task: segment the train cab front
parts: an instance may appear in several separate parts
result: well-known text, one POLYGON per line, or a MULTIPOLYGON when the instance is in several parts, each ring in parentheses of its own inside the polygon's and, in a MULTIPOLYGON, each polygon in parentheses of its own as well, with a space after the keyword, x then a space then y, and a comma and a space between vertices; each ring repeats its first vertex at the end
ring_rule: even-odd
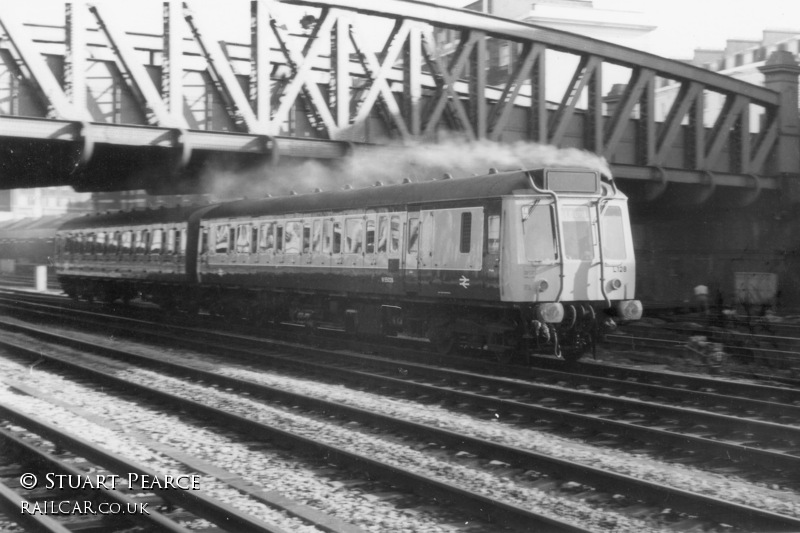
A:
POLYGON ((642 305, 635 297, 635 265, 631 232, 626 199, 612 184, 602 181, 598 171, 568 170, 550 171, 537 182, 533 176, 531 191, 523 191, 504 202, 505 236, 516 236, 505 241, 508 245, 503 258, 503 299, 519 302, 527 328, 526 334, 538 345, 548 345, 556 355, 575 360, 588 351, 594 351, 599 337, 619 323, 641 319, 642 305))

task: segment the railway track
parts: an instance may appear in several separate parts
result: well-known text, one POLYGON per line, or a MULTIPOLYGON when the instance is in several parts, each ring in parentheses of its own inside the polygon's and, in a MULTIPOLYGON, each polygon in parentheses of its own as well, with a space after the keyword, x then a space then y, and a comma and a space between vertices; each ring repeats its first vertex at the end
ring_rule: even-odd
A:
MULTIPOLYGON (((473 413, 490 411, 492 415, 514 420, 519 424, 528 423, 525 419, 537 421, 533 424, 555 432, 566 424, 581 428, 583 438, 614 439, 614 447, 625 448, 628 440, 646 442, 655 447, 647 453, 664 454, 664 443, 669 447, 670 441, 696 441, 683 449, 697 447, 690 459, 701 460, 698 450, 707 452, 716 439, 678 432, 675 427, 667 429, 648 427, 635 421, 622 421, 620 416, 601 411, 600 415, 580 411, 606 407, 610 394, 608 390, 588 400, 586 391, 577 391, 583 398, 582 404, 575 410, 575 396, 566 395, 564 405, 572 405, 572 411, 562 406, 524 404, 518 396, 532 396, 529 382, 523 392, 516 392, 511 388, 518 385, 508 380, 493 384, 462 372, 445 374, 439 369, 433 373, 422 365, 403 364, 399 378, 397 361, 380 362, 386 367, 377 371, 366 371, 364 366, 375 366, 380 359, 340 353, 321 355, 321 349, 314 352, 318 367, 314 370, 307 361, 299 361, 296 352, 287 358, 288 346, 281 346, 283 353, 272 356, 264 353, 263 345, 257 354, 249 353, 249 364, 269 357, 269 366, 287 365, 304 374, 312 370, 320 375, 358 382, 361 387, 369 386, 386 394, 390 391, 413 397, 414 402, 446 402, 473 413), (358 359, 358 369, 354 371, 341 366, 343 358, 358 359), (321 357, 334 357, 336 364, 318 362, 321 357), (444 387, 431 384, 430 380, 444 382, 444 387), (455 390, 466 383, 470 383, 467 390, 455 390), (626 434, 636 434, 632 439, 626 434), (374 359, 366 364, 365 359, 374 359)), ((757 516, 765 510, 755 510, 746 505, 732 509, 729 502, 702 499, 688 491, 674 490, 670 492, 658 484, 620 479, 600 470, 592 471, 583 464, 574 464, 571 471, 566 464, 531 453, 521 454, 496 446, 488 448, 478 439, 467 444, 463 434, 448 435, 433 432, 428 428, 413 426, 413 433, 447 446, 460 439, 461 445, 457 453, 464 452, 475 456, 477 460, 498 461, 512 468, 536 469, 548 477, 537 480, 553 484, 555 472, 569 472, 555 484, 561 487, 573 487, 582 492, 590 491, 601 499, 621 494, 632 505, 640 505, 643 500, 653 502, 668 500, 678 511, 673 512, 672 521, 692 516, 701 508, 707 520, 730 520, 736 517, 735 523, 761 527, 796 527, 783 524, 764 525, 771 520, 793 519, 757 516)), ((310 412, 336 413, 339 417, 380 428, 398 428, 398 422, 354 413, 337 404, 320 404, 314 400, 273 389, 268 391, 254 385, 211 375, 199 377, 205 382, 216 382, 217 386, 252 394, 265 395, 293 405, 301 405, 310 412)), ((761 449, 756 453, 749 452, 748 447, 729 442, 712 451, 720 457, 731 456, 740 461, 771 468, 769 475, 775 477, 797 466, 797 458, 790 454, 761 449)), ((227 358, 233 356, 230 338, 224 346, 212 347, 207 340, 201 342, 206 349, 225 350, 227 358)), ((770 428, 768 421, 759 425, 753 420, 740 421, 751 430, 755 427, 759 432, 770 428)), ((553 398, 555 388, 548 384, 546 400, 553 398)), ((749 469, 736 465, 736 474, 747 474, 749 469)), ((732 468, 730 462, 723 462, 717 468, 732 468)), ((189 370, 181 368, 173 371, 185 375, 189 370)), ((192 339, 183 338, 178 341, 184 345, 192 339)), ((145 365, 152 366, 160 361, 150 360, 145 365)), ((640 401, 639 410, 650 405, 640 401)), ((411 426, 406 426, 403 431, 411 434, 411 426)), ((698 408, 686 409, 695 413, 694 422, 698 408)), ((770 406, 763 416, 770 417, 770 406)), ((735 421, 725 420, 723 426, 735 421)), ((674 410, 667 416, 676 416, 674 410)), ((155 334, 151 325, 150 334, 155 334)), ((240 347, 239 356, 244 354, 240 347)))
POLYGON ((6 510, 6 531, 15 526, 56 533, 75 531, 160 531, 178 533, 194 531, 246 531, 266 533, 282 533, 283 529, 243 515, 231 506, 197 492, 201 478, 196 474, 178 474, 172 479, 165 478, 146 466, 128 459, 121 454, 106 450, 94 443, 7 405, 0 407, 0 441, 4 453, 0 465, 0 506, 6 510))

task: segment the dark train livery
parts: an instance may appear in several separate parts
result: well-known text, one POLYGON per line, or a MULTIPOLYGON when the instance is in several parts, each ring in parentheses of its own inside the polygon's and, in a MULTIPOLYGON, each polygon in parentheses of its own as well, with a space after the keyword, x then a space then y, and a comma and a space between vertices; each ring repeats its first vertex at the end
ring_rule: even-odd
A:
POLYGON ((457 345, 473 346, 504 357, 536 348, 573 358, 593 347, 602 327, 613 326, 614 320, 637 320, 643 308, 635 298, 635 263, 626 199, 611 179, 594 170, 562 168, 488 174, 484 176, 230 202, 202 207, 167 208, 87 216, 67 222, 57 231, 55 269, 64 290, 72 296, 111 301, 139 296, 163 306, 192 312, 203 309, 215 315, 274 321, 301 320, 312 326, 332 322, 353 333, 424 336, 445 353, 457 345))

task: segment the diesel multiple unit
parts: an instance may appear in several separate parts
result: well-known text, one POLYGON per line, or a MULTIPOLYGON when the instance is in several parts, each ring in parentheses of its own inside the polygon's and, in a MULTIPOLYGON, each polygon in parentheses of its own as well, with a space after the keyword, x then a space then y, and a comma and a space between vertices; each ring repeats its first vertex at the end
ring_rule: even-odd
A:
POLYGON ((451 179, 228 202, 200 207, 181 207, 91 215, 68 221, 56 233, 55 271, 65 291, 72 296, 110 301, 140 297, 165 307, 256 321, 302 321, 309 325, 336 324, 355 334, 408 335, 426 337, 445 353, 458 345, 475 347, 503 357, 539 348, 573 359, 593 347, 603 327, 613 327, 614 321, 639 319, 643 308, 635 298, 635 263, 626 199, 611 179, 592 169, 551 168, 498 173, 463 179, 451 179))

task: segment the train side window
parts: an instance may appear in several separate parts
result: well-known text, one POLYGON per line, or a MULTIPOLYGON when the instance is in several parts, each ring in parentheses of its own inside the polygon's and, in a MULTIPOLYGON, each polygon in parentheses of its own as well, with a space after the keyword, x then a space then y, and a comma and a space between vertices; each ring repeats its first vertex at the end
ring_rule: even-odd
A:
POLYGON ((256 253, 258 250, 258 227, 254 224, 251 229, 250 248, 249 252, 252 254, 256 253))
POLYGON ((152 254, 161 254, 163 250, 163 231, 161 228, 152 230, 151 237, 149 252, 152 254))
POLYGON ((461 215, 460 253, 469 253, 470 251, 471 236, 472 230, 472 213, 468 212, 463 212, 461 215))
POLYGON ((131 253, 132 247, 132 231, 126 231, 122 234, 121 243, 121 252, 125 254, 131 253))
POLYGON ((119 250, 119 232, 115 231, 114 233, 109 232, 108 237, 108 244, 106 247, 106 253, 112 254, 116 254, 119 250))
POLYGON ((188 239, 187 230, 185 229, 181 229, 177 237, 179 240, 177 247, 181 255, 185 255, 187 247, 187 243, 188 239))
POLYGON ((409 226, 408 249, 408 253, 415 253, 418 251, 419 237, 419 218, 415 216, 409 218, 409 226))
POLYGON ((333 224, 331 220, 324 220, 323 227, 323 253, 331 253, 333 240, 332 237, 332 226, 333 224))
POLYGON ((285 232, 285 253, 290 254, 299 254, 301 250, 301 242, 303 230, 301 222, 287 222, 285 232))
POLYGON ((396 253, 400 249, 401 233, 401 227, 400 220, 399 216, 391 216, 391 228, 390 253, 396 253))
POLYGON ((250 224, 239 224, 236 229, 236 244, 235 249, 236 253, 249 253, 250 249, 250 224))
POLYGON ((303 222, 303 239, 302 252, 305 254, 309 253, 311 248, 311 222, 303 222))
POLYGON ((283 252, 283 247, 284 229, 283 224, 276 224, 276 236, 275 240, 276 252, 283 252))
POLYGON ((342 237, 342 226, 340 221, 335 221, 333 224, 333 248, 332 253, 336 254, 341 253, 342 237))
POLYGON ((349 218, 345 220, 345 253, 361 253, 363 245, 363 219, 349 218))
POLYGON ((214 244, 212 249, 215 254, 223 254, 227 253, 228 249, 228 244, 229 234, 227 225, 220 225, 216 226, 214 234, 214 244))
POLYGON ((366 223, 366 237, 365 250, 367 254, 373 254, 375 250, 375 220, 369 219, 366 223))
POLYGON ((378 224, 378 233, 379 237, 377 251, 379 253, 386 253, 387 249, 388 236, 388 232, 387 217, 384 215, 379 217, 378 224))
POLYGON ((274 246, 274 223, 264 223, 260 225, 259 248, 259 252, 267 252, 273 250, 274 246))
POLYGON ((210 244, 209 242, 210 236, 208 227, 203 227, 200 236, 200 254, 206 254, 209 252, 210 244))
POLYGON ((321 252, 322 244, 322 220, 317 219, 313 221, 312 228, 312 252, 317 253, 321 252))
POLYGON ((236 252, 236 228, 234 225, 230 225, 229 228, 228 242, 229 244, 228 253, 232 253, 236 252))
POLYGON ((496 215, 488 216, 488 253, 493 254, 499 253, 500 243, 499 236, 500 238, 500 217, 496 215))
POLYGON ((142 242, 141 249, 140 253, 146 253, 150 248, 151 241, 152 235, 150 230, 142 230, 142 242))
POLYGON ((174 255, 178 246, 177 233, 176 228, 169 228, 167 231, 167 235, 165 243, 165 253, 169 255, 174 255))
POLYGON ((94 233, 90 233, 86 235, 85 246, 85 252, 93 255, 95 246, 94 245, 95 239, 95 235, 94 233))

